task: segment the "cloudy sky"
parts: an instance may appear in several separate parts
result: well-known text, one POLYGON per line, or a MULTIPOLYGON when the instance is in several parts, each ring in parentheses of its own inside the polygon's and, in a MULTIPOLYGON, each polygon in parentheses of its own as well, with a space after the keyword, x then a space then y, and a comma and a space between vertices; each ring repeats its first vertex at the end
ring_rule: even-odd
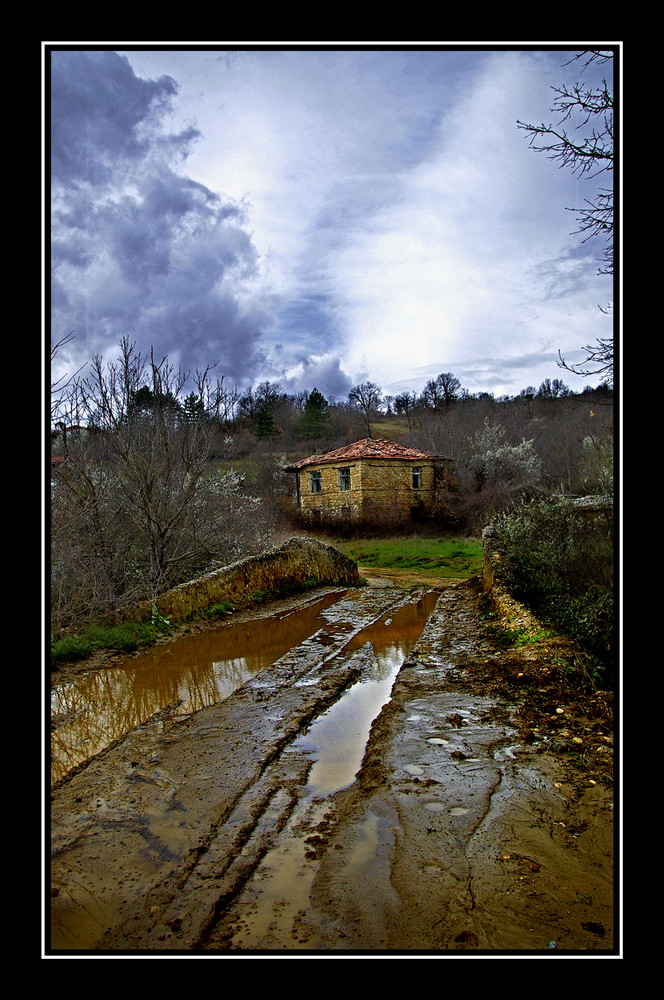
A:
POLYGON ((595 189, 531 149, 517 122, 550 122, 554 86, 592 78, 564 64, 577 50, 553 50, 548 43, 520 48, 327 48, 117 48, 53 47, 45 43, 45 110, 52 196, 46 213, 51 270, 50 331, 52 344, 73 331, 73 341, 57 355, 53 377, 75 369, 96 354, 111 361, 123 336, 191 371, 217 362, 216 374, 242 387, 268 379, 291 391, 314 388, 341 400, 357 382, 372 380, 388 394, 422 389, 428 378, 451 371, 470 392, 514 393, 558 376, 577 391, 594 380, 575 377, 555 366, 559 350, 572 363, 583 358, 582 346, 611 335, 612 319, 601 310, 613 298, 611 279, 597 274, 602 246, 580 242, 574 212, 595 189))

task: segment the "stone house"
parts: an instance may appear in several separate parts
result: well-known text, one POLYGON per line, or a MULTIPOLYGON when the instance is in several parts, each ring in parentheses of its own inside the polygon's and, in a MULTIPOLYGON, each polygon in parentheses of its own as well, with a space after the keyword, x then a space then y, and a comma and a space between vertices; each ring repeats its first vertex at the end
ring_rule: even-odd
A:
POLYGON ((323 454, 313 455, 287 467, 286 471, 296 474, 297 505, 301 512, 313 519, 338 518, 357 520, 389 517, 400 520, 427 515, 433 511, 436 489, 445 481, 450 460, 390 441, 367 438, 323 454))

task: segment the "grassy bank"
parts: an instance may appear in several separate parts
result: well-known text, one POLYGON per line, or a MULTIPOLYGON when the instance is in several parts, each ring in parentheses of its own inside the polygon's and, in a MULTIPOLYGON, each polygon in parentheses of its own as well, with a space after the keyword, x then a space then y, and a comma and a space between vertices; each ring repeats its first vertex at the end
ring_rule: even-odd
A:
POLYGON ((138 623, 130 622, 110 626, 90 625, 76 634, 66 635, 59 639, 51 638, 50 659, 51 670, 57 669, 60 663, 73 662, 87 659, 98 650, 111 650, 128 654, 155 643, 160 636, 168 632, 171 624, 166 620, 155 619, 149 622, 138 623))
POLYGON ((479 539, 422 537, 418 536, 347 540, 335 540, 330 542, 358 563, 358 567, 411 570, 444 579, 449 578, 466 579, 481 573, 482 569, 481 544, 479 539))

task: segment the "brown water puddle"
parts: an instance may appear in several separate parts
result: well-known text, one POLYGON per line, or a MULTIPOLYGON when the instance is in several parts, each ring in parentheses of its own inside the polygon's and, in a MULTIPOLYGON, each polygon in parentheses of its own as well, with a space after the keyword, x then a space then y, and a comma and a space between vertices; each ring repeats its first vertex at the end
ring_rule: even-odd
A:
POLYGON ((235 623, 179 639, 171 644, 161 644, 123 664, 82 675, 55 688, 51 697, 51 779, 52 783, 167 707, 176 706, 176 714, 188 714, 224 700, 248 680, 326 624, 322 612, 341 599, 343 591, 325 595, 304 607, 245 623, 235 623))

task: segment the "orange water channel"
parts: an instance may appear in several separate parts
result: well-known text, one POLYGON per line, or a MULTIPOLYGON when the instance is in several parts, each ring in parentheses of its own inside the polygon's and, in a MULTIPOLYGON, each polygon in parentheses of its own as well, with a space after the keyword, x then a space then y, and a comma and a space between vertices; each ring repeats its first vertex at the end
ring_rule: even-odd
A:
MULTIPOLYGON (((343 591, 327 594, 305 606, 248 622, 228 624, 152 647, 149 651, 107 669, 87 673, 54 688, 51 698, 51 778, 52 784, 138 726, 165 710, 186 715, 224 700, 245 683, 326 624, 324 611, 344 596, 343 591)), ((418 602, 412 602, 352 637, 347 648, 355 649, 370 640, 379 662, 391 663, 372 697, 385 700, 400 664, 419 635, 437 597, 431 593, 418 602)))

